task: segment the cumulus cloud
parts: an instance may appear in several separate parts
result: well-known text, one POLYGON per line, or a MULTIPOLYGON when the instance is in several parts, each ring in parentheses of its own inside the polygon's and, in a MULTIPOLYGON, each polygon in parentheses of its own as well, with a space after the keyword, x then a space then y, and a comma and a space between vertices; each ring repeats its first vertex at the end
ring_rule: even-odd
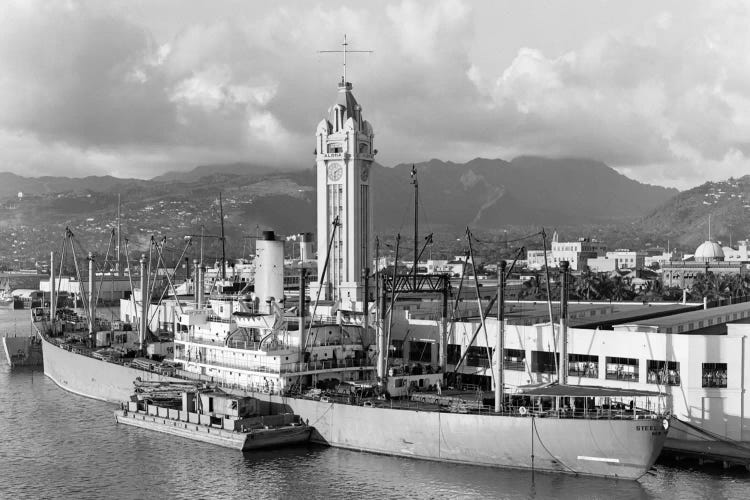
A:
POLYGON ((274 165, 308 167, 315 126, 335 99, 335 83, 343 72, 341 54, 318 54, 320 49, 337 49, 346 31, 353 50, 374 49, 374 54, 350 54, 347 67, 357 97, 377 136, 378 160, 386 164, 434 158, 463 161, 479 156, 509 158, 519 154, 590 157, 604 161, 637 179, 685 187, 705 180, 744 174, 750 152, 750 70, 750 9, 742 2, 674 9, 644 7, 639 21, 590 32, 556 51, 546 45, 530 20, 513 19, 513 8, 490 2, 392 0, 384 5, 357 1, 341 5, 298 2, 279 6, 221 2, 209 7, 181 2, 134 2, 128 10, 115 4, 82 2, 51 3, 31 0, 6 4, 0 24, 0 169, 29 174, 86 173, 140 176, 217 161, 252 161, 274 165), (503 39, 508 30, 497 29, 488 39, 516 48, 509 59, 492 58, 496 46, 476 44, 479 17, 529 24, 529 33, 503 39))
POLYGON ((748 113, 750 109, 750 90, 747 69, 748 56, 737 48, 750 46, 750 35, 745 27, 750 18, 749 10, 732 8, 731 15, 710 17, 680 15, 661 13, 643 23, 642 31, 602 36, 577 49, 556 57, 549 57, 534 48, 522 48, 509 66, 489 85, 476 80, 492 98, 497 110, 507 118, 502 132, 512 136, 519 151, 556 155, 587 156, 603 160, 639 178, 683 187, 722 175, 743 175, 748 172, 745 157, 748 151, 748 113))

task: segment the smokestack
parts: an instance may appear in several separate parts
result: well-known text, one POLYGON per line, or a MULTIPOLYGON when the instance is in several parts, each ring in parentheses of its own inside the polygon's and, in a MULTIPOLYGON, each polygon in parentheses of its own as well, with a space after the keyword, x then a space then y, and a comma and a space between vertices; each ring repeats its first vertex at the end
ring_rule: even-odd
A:
POLYGON ((308 232, 302 234, 302 238, 300 244, 300 260, 304 262, 305 261, 309 261, 314 259, 313 246, 313 233, 308 232))
POLYGON ((276 240, 274 231, 263 231, 262 235, 262 239, 257 241, 256 246, 256 254, 255 263, 256 267, 255 278, 255 293, 260 302, 260 311, 268 314, 270 310, 268 302, 272 296, 278 304, 283 298, 284 293, 283 284, 284 249, 284 242, 276 240))

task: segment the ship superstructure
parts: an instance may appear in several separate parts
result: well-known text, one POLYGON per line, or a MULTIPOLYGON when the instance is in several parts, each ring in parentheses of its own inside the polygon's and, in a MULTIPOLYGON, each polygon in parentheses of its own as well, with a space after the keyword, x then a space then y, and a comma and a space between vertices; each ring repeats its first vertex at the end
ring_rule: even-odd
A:
POLYGON ((315 308, 316 315, 307 314, 304 269, 300 270, 301 279, 298 302, 284 310, 283 242, 276 239, 273 232, 265 231, 263 240, 257 242, 254 292, 247 294, 230 294, 220 289, 209 296, 207 305, 197 300, 195 307, 176 315, 175 344, 175 361, 186 371, 226 385, 267 392, 288 392, 291 388, 333 386, 340 382, 373 382, 374 354, 370 348, 372 337, 363 327, 361 314, 346 314, 333 308, 330 301, 315 308))

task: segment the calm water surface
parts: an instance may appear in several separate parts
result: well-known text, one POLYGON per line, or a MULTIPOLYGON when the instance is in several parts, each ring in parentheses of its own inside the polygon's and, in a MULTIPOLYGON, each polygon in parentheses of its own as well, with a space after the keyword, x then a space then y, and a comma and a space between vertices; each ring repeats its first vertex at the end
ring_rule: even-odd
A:
MULTIPOLYGON (((112 412, 115 406, 66 393, 37 370, 11 370, 3 359, 0 367, 0 498, 148 499, 263 498, 477 498, 548 499, 587 498, 616 499, 648 498, 689 499, 750 499, 750 473, 738 467, 724 471, 719 466, 699 469, 694 461, 659 465, 655 474, 644 477, 640 482, 618 481, 445 464, 375 455, 317 446, 307 446, 247 454, 158 433, 115 424, 112 412)), ((27 327, 28 311, 0 311, 0 334, 27 327)))

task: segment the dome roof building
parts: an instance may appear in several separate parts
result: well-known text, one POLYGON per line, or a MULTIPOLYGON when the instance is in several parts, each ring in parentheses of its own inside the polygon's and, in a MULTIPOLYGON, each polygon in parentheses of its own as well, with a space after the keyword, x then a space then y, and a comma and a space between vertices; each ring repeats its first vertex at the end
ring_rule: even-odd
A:
POLYGON ((725 256, 721 245, 708 239, 697 248, 694 255, 695 261, 700 262, 708 262, 723 261, 725 256))

